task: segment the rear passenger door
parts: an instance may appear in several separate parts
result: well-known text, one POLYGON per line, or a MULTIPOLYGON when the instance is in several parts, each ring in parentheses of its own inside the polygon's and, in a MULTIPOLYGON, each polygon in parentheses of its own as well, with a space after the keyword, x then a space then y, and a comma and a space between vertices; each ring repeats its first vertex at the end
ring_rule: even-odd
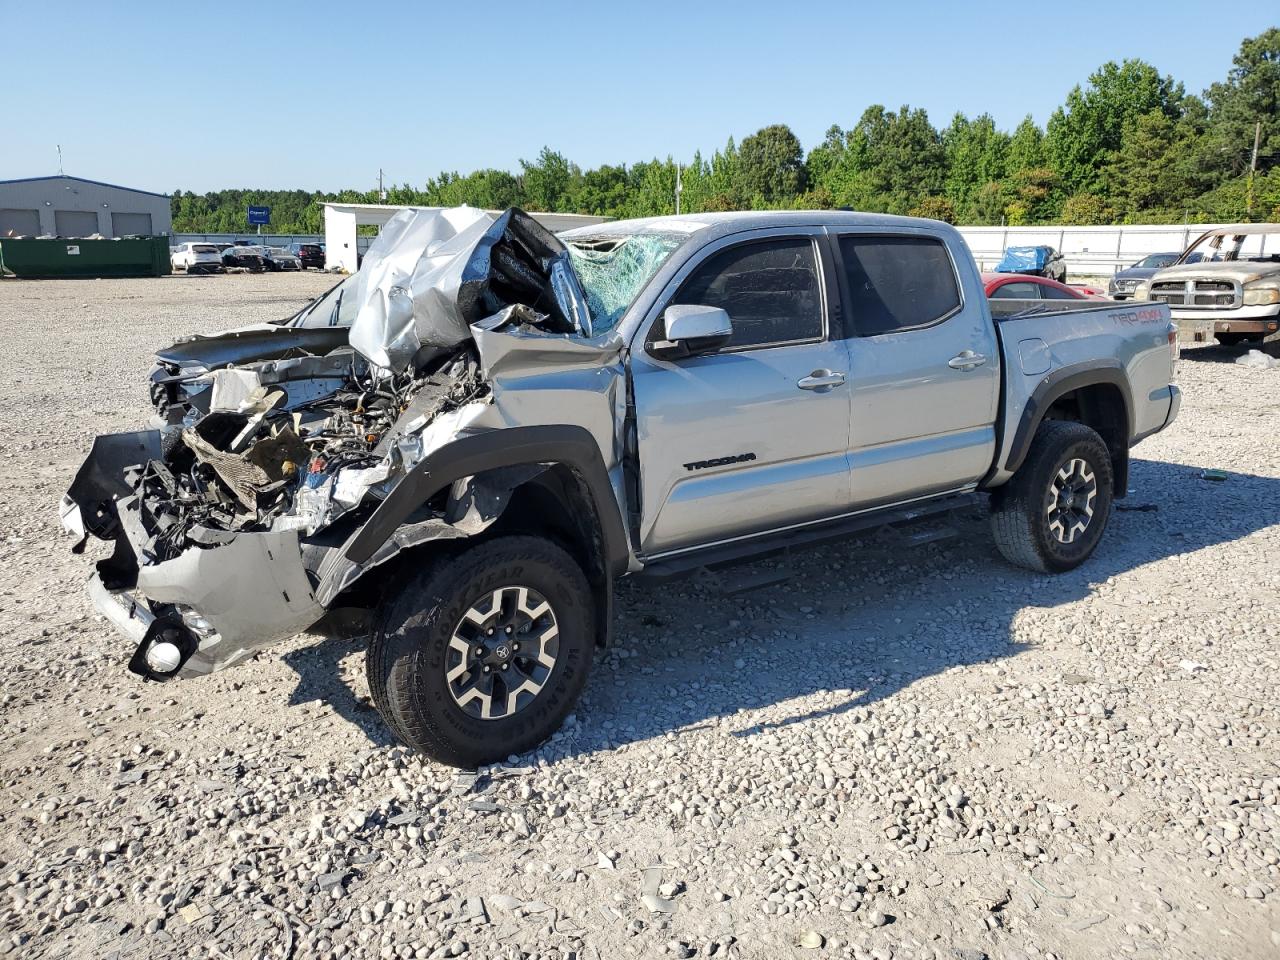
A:
POLYGON ((671 280, 633 345, 631 362, 641 475, 641 550, 648 558, 829 516, 847 508, 849 489, 847 450, 849 436, 848 349, 838 328, 833 334, 830 309, 836 287, 824 230, 793 228, 720 239, 697 253, 671 280), (723 307, 734 325, 731 343, 714 353, 677 360, 658 359, 647 348, 666 339, 661 312, 674 303, 723 307))
POLYGON ((969 285, 977 293, 968 297, 953 255, 941 237, 925 231, 887 234, 843 232, 833 234, 849 339, 850 369, 852 503, 857 509, 967 487, 985 475, 993 460, 1000 374, 998 345, 980 285, 971 277, 969 285))

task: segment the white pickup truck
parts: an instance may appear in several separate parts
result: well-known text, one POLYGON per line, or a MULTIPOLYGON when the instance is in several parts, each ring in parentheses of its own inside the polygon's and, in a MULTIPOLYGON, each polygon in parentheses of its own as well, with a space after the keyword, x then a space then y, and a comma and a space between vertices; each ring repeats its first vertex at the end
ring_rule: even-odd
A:
POLYGON ((552 236, 518 209, 498 217, 469 210, 401 213, 371 247, 361 271, 288 321, 185 342, 163 353, 152 387, 168 424, 161 429, 99 437, 61 507, 67 530, 116 544, 89 583, 94 603, 135 645, 130 669, 155 681, 209 674, 308 627, 322 631, 327 612, 355 606, 370 612, 369 685, 383 717, 402 741, 448 763, 475 765, 532 748, 556 729, 582 689, 596 646, 609 643, 614 578, 627 575, 671 576, 989 499, 996 547, 1011 562, 1043 573, 1070 570, 1090 557, 1127 486, 1130 448, 1177 417, 1173 327, 1165 304, 986 300, 979 272, 956 229, 934 221, 832 212, 714 214, 610 223, 552 236))
POLYGON ((1241 223, 1210 229, 1189 246, 1173 265, 1162 269, 1135 289, 1134 299, 1168 304, 1175 320, 1210 322, 1215 338, 1224 345, 1259 342, 1280 332, 1280 223, 1241 223))

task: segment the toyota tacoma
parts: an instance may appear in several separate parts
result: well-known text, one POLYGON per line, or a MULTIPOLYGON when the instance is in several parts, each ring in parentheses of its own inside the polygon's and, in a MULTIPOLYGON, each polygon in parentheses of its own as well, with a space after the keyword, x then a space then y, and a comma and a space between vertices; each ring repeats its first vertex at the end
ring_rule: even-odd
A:
POLYGON ((606 223, 554 236, 517 208, 496 216, 461 208, 399 213, 371 247, 361 270, 289 321, 184 342, 162 353, 152 386, 157 428, 99 437, 61 504, 63 523, 83 547, 91 536, 111 543, 87 584, 92 603, 133 643, 129 669, 157 682, 210 674, 304 630, 322 634, 341 611, 363 610, 368 623, 367 677, 375 704, 399 740, 446 763, 472 766, 531 749, 557 729, 583 688, 596 646, 609 644, 614 580, 627 574, 666 577, 915 518, 987 500, 997 549, 1009 562, 1040 572, 1065 572, 1087 560, 1103 537, 1114 499, 1126 495, 1131 446, 1173 422, 1180 408, 1168 305, 991 300, 958 231, 935 221, 841 212, 707 214, 606 223))

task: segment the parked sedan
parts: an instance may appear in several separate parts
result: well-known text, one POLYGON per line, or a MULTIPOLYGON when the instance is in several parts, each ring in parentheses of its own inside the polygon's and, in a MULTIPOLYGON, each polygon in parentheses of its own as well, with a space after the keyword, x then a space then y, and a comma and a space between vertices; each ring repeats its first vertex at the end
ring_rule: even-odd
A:
POLYGON ((276 272, 285 271, 300 271, 302 267, 301 260, 286 249, 281 247, 267 247, 265 255, 265 264, 268 271, 276 272))
MULTIPOLYGON (((1108 283, 1108 292, 1112 299, 1124 300, 1132 297, 1136 288, 1142 281, 1150 279, 1156 272, 1175 263, 1180 256, 1180 252, 1164 252, 1151 254, 1129 267, 1116 273, 1108 283)), ((1197 262, 1200 255, 1194 253, 1188 262, 1197 262)))
POLYGON ((246 245, 233 245, 224 250, 221 257, 224 268, 231 267, 239 267, 246 268, 252 272, 260 272, 267 268, 266 263, 266 249, 260 246, 246 245))
POLYGON ((323 245, 316 243, 302 243, 296 242, 289 245, 288 249, 300 262, 303 269, 311 268, 324 269, 325 265, 325 254, 323 245))
POLYGON ((1090 299, 1089 295, 1083 291, 1045 277, 1024 274, 984 272, 982 278, 987 299, 1043 300, 1077 300, 1090 299))

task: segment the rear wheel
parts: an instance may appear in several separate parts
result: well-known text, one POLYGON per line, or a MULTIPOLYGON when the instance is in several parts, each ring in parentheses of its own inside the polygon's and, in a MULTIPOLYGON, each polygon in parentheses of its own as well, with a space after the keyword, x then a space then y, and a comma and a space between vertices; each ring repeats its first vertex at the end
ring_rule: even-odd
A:
POLYGON ((386 723, 403 743, 445 763, 469 767, 499 760, 538 745, 559 727, 584 686, 594 650, 592 593, 582 570, 564 550, 545 539, 521 536, 490 540, 411 574, 381 610, 365 663, 371 694, 386 723))
POLYGON ((1086 425, 1067 421, 1051 421, 1041 424, 1022 465, 1007 484, 992 494, 992 523, 995 542, 1001 554, 1011 563, 1041 572, 1063 572, 1079 566, 1092 554, 1103 534, 1112 510, 1113 479, 1110 455, 1100 436, 1086 425))

